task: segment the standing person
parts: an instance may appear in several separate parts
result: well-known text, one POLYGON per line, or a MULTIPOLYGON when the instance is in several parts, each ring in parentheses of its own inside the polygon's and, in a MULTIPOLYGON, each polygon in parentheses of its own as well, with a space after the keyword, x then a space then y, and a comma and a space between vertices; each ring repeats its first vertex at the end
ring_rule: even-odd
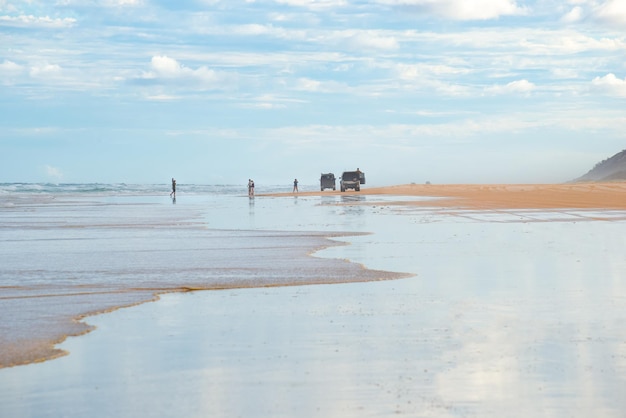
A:
POLYGON ((254 195, 254 181, 251 179, 249 179, 248 186, 248 191, 249 197, 253 197, 254 195))
POLYGON ((172 195, 175 199, 176 193, 176 181, 173 177, 172 179, 172 192, 170 193, 170 197, 172 197, 172 195))
POLYGON ((293 193, 299 192, 298 191, 298 180, 296 179, 294 179, 293 188, 293 193))

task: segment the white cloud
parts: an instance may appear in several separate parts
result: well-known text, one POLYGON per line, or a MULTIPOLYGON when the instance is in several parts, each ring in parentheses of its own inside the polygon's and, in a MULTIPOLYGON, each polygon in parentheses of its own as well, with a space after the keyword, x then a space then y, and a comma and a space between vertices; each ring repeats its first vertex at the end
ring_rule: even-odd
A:
POLYGON ((36 78, 56 78, 62 75, 62 70, 60 66, 55 64, 50 64, 47 63, 31 67, 29 73, 31 77, 36 78))
POLYGON ((626 97, 626 78, 622 79, 616 77, 612 72, 602 77, 597 77, 592 80, 592 86, 597 90, 603 93, 622 97, 626 97))
MULTIPOLYGON (((626 46, 623 38, 617 37, 598 37, 569 29, 565 30, 543 30, 539 29, 534 31, 526 31, 523 33, 512 31, 505 34, 499 39, 494 39, 494 43, 487 43, 487 47, 498 48, 497 42, 501 42, 511 52, 522 52, 526 51, 535 55, 546 55, 550 56, 568 54, 576 54, 588 51, 602 51, 607 52, 623 50, 626 46), (522 49, 517 51, 514 48, 517 42, 522 49), (517 36, 520 39, 517 41, 513 38, 517 36)), ((545 58, 540 58, 540 65, 545 65, 545 58)), ((487 33, 495 35, 492 31, 487 33)), ((476 42, 472 46, 477 47, 476 42)))
POLYGON ((508 116, 490 116, 464 119, 441 123, 408 124, 364 125, 323 125, 291 126, 269 129, 258 133, 258 137, 284 141, 292 145, 301 145, 305 143, 322 144, 327 142, 353 144, 356 139, 361 145, 368 144, 384 147, 402 147, 407 145, 432 144, 433 139, 440 143, 464 143, 489 135, 509 134, 513 132, 521 132, 551 125, 554 121, 547 121, 533 114, 508 116), (380 138, 386 138, 381 143, 380 138))
POLYGON ((308 78, 301 78, 296 81, 295 90, 301 91, 323 93, 332 93, 347 92, 350 90, 349 87, 344 84, 334 81, 321 81, 308 78))
POLYGON ((316 10, 329 9, 334 8, 343 7, 347 5, 347 0, 275 0, 276 3, 289 5, 290 6, 301 7, 316 10))
POLYGON ((561 20, 566 23, 575 23, 580 21, 583 19, 584 13, 583 9, 579 6, 575 6, 565 15, 563 16, 561 20))
POLYGON ((256 24, 239 25, 232 28, 233 32, 238 35, 245 36, 268 35, 276 35, 276 31, 274 27, 270 25, 263 25, 254 23, 256 24))
POLYGON ((59 168, 49 165, 45 165, 45 167, 46 175, 50 178, 56 180, 60 180, 64 177, 62 172, 59 168))
POLYGON ((11 85, 17 81, 21 75, 25 73, 25 68, 22 66, 12 61, 4 60, 4 62, 0 63, 0 85, 11 85))
POLYGON ((393 50, 398 49, 398 43, 395 37, 391 36, 383 36, 375 31, 357 31, 359 32, 344 34, 346 43, 350 46, 361 49, 388 50, 393 50))
POLYGON ((294 41, 295 40, 307 40, 308 32, 302 29, 298 29, 286 28, 270 24, 269 25, 253 23, 250 24, 219 26, 214 25, 206 27, 199 27, 196 29, 199 33, 223 36, 224 32, 228 32, 230 35, 247 37, 250 36, 264 36, 273 37, 277 39, 294 41))
POLYGON ((321 44, 326 46, 331 45, 339 45, 351 48, 380 51, 381 50, 395 50, 399 48, 398 40, 395 35, 401 32, 384 31, 380 30, 362 30, 356 29, 319 31, 313 30, 285 28, 273 25, 251 24, 246 25, 234 25, 227 28, 221 27, 200 28, 199 32, 216 35, 221 35, 226 31, 234 35, 241 36, 266 36, 278 39, 292 41, 301 41, 321 44))
POLYGON ((53 50, 46 54, 42 53, 41 59, 31 63, 25 64, 19 64, 13 61, 6 60, 0 64, 0 84, 10 85, 20 88, 26 85, 31 86, 37 86, 43 90, 51 88, 56 89, 76 89, 81 90, 101 87, 103 84, 103 77, 99 78, 92 73, 90 77, 86 76, 87 72, 80 68, 80 63, 70 62, 64 57, 56 54, 57 50, 53 50), (65 68, 58 64, 49 62, 44 59, 45 54, 50 58, 61 59, 65 63, 69 63, 70 68, 65 68))
POLYGON ((621 29, 626 25, 626 1, 622 0, 579 0, 568 2, 575 6, 561 18, 566 23, 575 23, 587 20, 601 24, 605 24, 611 26, 621 29))
POLYGON ((178 100, 182 98, 180 97, 163 94, 157 94, 153 95, 149 95, 146 97, 148 100, 155 101, 167 101, 178 100))
POLYGON ((439 16, 445 18, 455 20, 485 20, 496 19, 502 16, 519 15, 524 15, 528 13, 526 8, 518 6, 516 2, 512 0, 376 0, 381 4, 395 6, 403 6, 413 8, 418 11, 439 16))
POLYGON ((145 0, 101 0, 97 1, 91 0, 55 0, 55 6, 72 7, 80 7, 91 6, 95 4, 100 7, 112 8, 129 7, 137 7, 146 5, 147 1, 145 0))
POLYGON ((489 94, 499 95, 504 94, 530 94, 537 87, 532 83, 527 80, 523 79, 521 80, 517 80, 504 85, 497 85, 486 88, 485 92, 489 94))
POLYGON ((285 109, 289 106, 293 104, 302 104, 305 100, 295 99, 285 96, 278 96, 271 94, 264 94, 251 99, 238 105, 242 108, 267 110, 270 109, 285 109))
POLYGON ((58 28, 71 27, 76 23, 76 19, 72 18, 51 18, 47 16, 40 17, 31 15, 9 16, 5 15, 0 17, 0 26, 27 27, 52 28, 58 28))
POLYGON ((9 0, 0 0, 0 11, 6 12, 10 12, 12 13, 17 12, 17 8, 12 4, 7 1, 9 0))
POLYGON ((226 31, 233 35, 246 37, 255 36, 266 36, 291 42, 298 41, 318 44, 325 48, 331 48, 337 45, 352 48, 370 50, 395 50, 399 48, 398 41, 396 37, 400 32, 377 30, 361 30, 357 29, 337 30, 314 30, 286 28, 272 25, 249 24, 247 25, 236 25, 224 27, 199 28, 200 33, 221 36, 226 31))
POLYGON ((254 109, 268 110, 277 109, 282 109, 286 108, 286 105, 277 103, 265 102, 249 102, 251 103, 246 103, 239 106, 243 108, 254 109))
MULTIPOLYGON (((394 77, 400 84, 396 84, 394 88, 398 88, 402 91, 419 90, 432 91, 439 95, 454 97, 466 96, 471 94, 471 89, 466 86, 458 84, 458 76, 469 71, 465 68, 449 66, 444 64, 431 64, 427 63, 411 64, 407 64, 400 63, 392 66, 391 70, 394 77)), ((387 91, 392 87, 385 87, 384 90, 387 91)))
POLYGON ((144 5, 145 1, 143 0, 106 0, 103 4, 108 7, 121 7, 130 6, 135 7, 144 5))
POLYGON ((224 82, 232 82, 232 76, 218 73, 204 66, 194 69, 184 66, 174 59, 164 55, 162 56, 153 56, 151 60, 151 70, 143 74, 143 79, 172 83, 186 84, 190 83, 203 88, 210 88, 222 89, 228 87, 224 82))
POLYGON ((151 60, 151 66, 157 76, 169 78, 173 78, 180 77, 183 73, 187 72, 189 74, 193 70, 187 69, 180 64, 174 59, 170 58, 166 56, 153 56, 151 60))
POLYGON ((402 79, 411 80, 419 79, 424 77, 448 75, 466 74, 468 71, 466 68, 454 67, 443 64, 429 64, 425 63, 417 64, 403 64, 401 63, 396 65, 395 71, 398 77, 402 79))
POLYGON ((297 90, 310 91, 319 91, 322 84, 320 81, 306 78, 302 78, 298 80, 296 88, 297 90))
POLYGON ((23 71, 23 67, 11 61, 6 60, 2 63, 0 63, 0 74, 11 75, 17 74, 23 71))
POLYGON ((601 3, 594 8, 593 14, 596 19, 600 21, 610 23, 608 24, 622 25, 626 24, 626 1, 622 0, 608 0, 601 3))
POLYGON ((550 72, 555 78, 560 79, 575 79, 579 77, 580 73, 578 69, 570 68, 552 68, 554 69, 550 69, 550 72))

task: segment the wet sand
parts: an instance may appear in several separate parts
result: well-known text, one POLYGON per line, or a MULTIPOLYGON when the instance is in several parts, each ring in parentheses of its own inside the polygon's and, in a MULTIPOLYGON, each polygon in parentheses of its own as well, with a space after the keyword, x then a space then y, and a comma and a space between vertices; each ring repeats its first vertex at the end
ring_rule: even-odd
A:
MULTIPOLYGON (((297 236, 278 232, 261 235, 250 232, 246 235, 238 234, 236 241, 242 247, 229 251, 216 251, 214 245, 209 248, 193 248, 194 263, 189 267, 172 267, 173 272, 157 280, 137 278, 151 273, 132 271, 117 271, 117 255, 101 249, 94 253, 110 273, 118 276, 105 280, 92 280, 88 283, 51 283, 32 286, 22 285, 3 286, 0 298, 0 315, 4 322, 0 327, 0 368, 49 360, 68 353, 53 347, 67 337, 81 335, 93 329, 84 318, 93 315, 158 299, 159 295, 166 293, 253 287, 264 287, 380 280, 399 278, 407 275, 365 269, 360 265, 344 260, 330 260, 311 257, 311 252, 337 243, 312 234, 297 236)), ((165 259, 158 251, 136 245, 132 251, 150 251, 151 269, 168 269, 154 261, 165 259)), ((219 240, 220 244, 234 241, 230 230, 212 234, 211 240, 219 240)), ((83 254, 76 263, 82 268, 93 268, 94 263, 83 254)), ((48 249, 45 257, 37 257, 39 262, 58 255, 48 249)), ((37 263, 31 263, 31 269, 46 269, 37 263)), ((181 254, 175 263, 185 263, 181 254)), ((203 240, 195 238, 194 245, 200 244, 203 240)), ((188 247, 177 251, 192 250, 188 247)))
MULTIPOLYGON (((368 188, 364 186, 360 192, 350 191, 344 192, 332 191, 299 193, 299 195, 326 195, 333 194, 356 195, 361 194, 374 195, 438 197, 443 199, 437 201, 436 205, 441 207, 450 208, 486 210, 503 209, 626 209, 626 182, 608 182, 604 183, 530 184, 446 184, 442 185, 424 184, 414 184, 368 188)), ((398 202, 396 203, 424 206, 433 206, 432 201, 427 201, 398 202)))
POLYGON ((160 301, 87 319, 98 330, 80 338, 69 338, 60 347, 71 355, 48 362, 0 370, 0 416, 195 416, 426 416, 525 417, 530 416, 621 417, 626 406, 622 391, 626 380, 626 339, 623 332, 626 264, 623 253, 626 243, 626 208, 619 202, 625 195, 622 183, 573 185, 492 185, 404 186, 345 193, 324 192, 259 196, 249 214, 257 229, 310 230, 372 232, 332 238, 351 245, 335 245, 314 254, 319 258, 350 261, 371 270, 413 274, 411 278, 360 283, 239 289, 164 295, 160 301))
MULTIPOLYGON (((81 335, 94 329, 82 319, 88 316, 153 300, 163 293, 197 290, 281 286, 393 279, 407 275, 366 269, 362 266, 345 260, 322 259, 310 256, 317 250, 338 244, 328 239, 346 234, 341 232, 295 232, 213 229, 207 230, 205 221, 198 219, 205 205, 179 203, 178 207, 164 206, 152 198, 143 198, 138 202, 130 198, 111 202, 106 199, 74 199, 24 199, 11 205, 4 205, 0 248, 4 261, 0 271, 0 368, 49 360, 68 353, 54 346, 69 336, 81 335)), ((235 198, 233 203, 244 208, 245 216, 250 217, 247 200, 235 198)))

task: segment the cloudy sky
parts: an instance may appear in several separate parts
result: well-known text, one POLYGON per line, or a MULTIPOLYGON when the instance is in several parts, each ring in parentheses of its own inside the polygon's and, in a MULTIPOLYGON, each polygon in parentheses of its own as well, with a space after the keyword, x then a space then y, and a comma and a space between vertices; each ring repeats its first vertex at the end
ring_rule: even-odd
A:
POLYGON ((175 176, 180 184, 245 184, 250 176, 259 184, 290 184, 296 176, 302 184, 317 184, 320 173, 360 168, 367 173, 368 184, 436 183, 563 182, 584 174, 596 163, 626 148, 626 0, 61 0, 0 0, 0 182, 93 182, 166 183, 175 176))

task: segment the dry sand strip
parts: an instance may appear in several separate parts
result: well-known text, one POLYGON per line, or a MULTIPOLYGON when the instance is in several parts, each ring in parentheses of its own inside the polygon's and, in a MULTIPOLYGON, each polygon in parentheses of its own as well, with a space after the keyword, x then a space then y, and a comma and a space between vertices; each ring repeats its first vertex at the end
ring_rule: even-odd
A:
MULTIPOLYGON (((626 182, 608 182, 604 183, 530 184, 446 184, 442 185, 424 184, 413 184, 371 188, 364 188, 359 192, 341 192, 335 191, 313 192, 303 192, 298 195, 372 195, 442 197, 435 202, 431 201, 416 201, 402 202, 403 204, 412 205, 478 210, 505 209, 626 209, 626 182)), ((264 196, 279 196, 292 195, 292 193, 270 194, 264 196)))

